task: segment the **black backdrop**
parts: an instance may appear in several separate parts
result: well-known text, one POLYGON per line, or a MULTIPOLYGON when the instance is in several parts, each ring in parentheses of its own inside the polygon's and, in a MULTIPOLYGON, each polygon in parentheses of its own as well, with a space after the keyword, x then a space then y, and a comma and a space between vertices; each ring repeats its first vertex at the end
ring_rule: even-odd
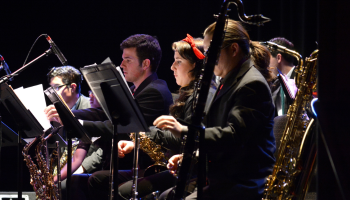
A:
MULTIPOLYGON (((1 3, 1 25, 0 52, 4 57, 12 71, 21 67, 30 48, 36 38, 43 33, 49 34, 66 57, 69 64, 78 68, 94 63, 99 63, 109 56, 115 64, 119 65, 121 61, 121 52, 118 47, 121 41, 133 34, 143 33, 157 36, 163 50, 163 57, 158 73, 161 78, 167 80, 171 90, 175 91, 177 87, 170 68, 173 61, 173 53, 171 49, 172 42, 183 39, 188 33, 195 37, 201 37, 205 27, 214 21, 213 14, 218 14, 222 1, 195 0, 162 1, 158 0, 140 1, 88 1, 17 1, 1 3)), ((307 56, 316 48, 318 15, 317 8, 317 2, 313 0, 305 2, 301 1, 280 1, 244 0, 246 15, 261 13, 273 20, 262 27, 257 27, 250 25, 246 25, 252 40, 268 40, 274 37, 283 36, 294 42, 297 50, 300 54, 307 56)), ((48 86, 45 76, 49 68, 60 64, 57 58, 53 55, 33 65, 19 76, 11 83, 14 87, 27 86, 43 83, 48 86)), ((29 57, 29 61, 44 52, 50 46, 44 38, 40 38, 29 57)), ((233 4, 229 13, 231 18, 238 20, 236 8, 233 4)), ((88 91, 84 84, 83 93, 88 91)))
MULTIPOLYGON (((195 37, 200 37, 207 26, 214 21, 213 15, 218 13, 222 0, 187 0, 167 1, 153 0, 143 1, 139 0, 129 1, 124 0, 114 1, 94 1, 90 0, 82 1, 25 1, 15 0, 1 3, 0 17, 0 54, 4 56, 12 72, 21 67, 30 48, 36 38, 43 33, 49 34, 66 57, 69 64, 78 68, 94 63, 99 63, 109 56, 117 66, 121 61, 121 52, 119 48, 121 41, 133 34, 143 33, 157 36, 163 51, 163 57, 158 72, 160 78, 166 80, 171 91, 175 92, 178 88, 170 68, 173 61, 173 53, 171 49, 172 42, 183 39, 188 33, 195 37)), ((260 27, 246 25, 252 40, 265 41, 278 36, 285 37, 294 43, 296 50, 306 58, 317 47, 316 42, 324 30, 331 34, 333 24, 337 24, 337 20, 343 18, 328 18, 327 15, 342 15, 337 12, 328 12, 328 5, 336 4, 337 1, 307 0, 243 0, 246 15, 261 14, 273 20, 260 27), (329 25, 319 31, 320 17, 329 25), (321 9, 319 1, 324 3, 321 9), (323 15, 319 17, 321 10, 323 15), (332 19, 336 21, 328 21, 332 19)), ((54 54, 36 63, 16 77, 10 84, 15 88, 22 86, 26 87, 42 83, 44 88, 48 87, 46 75, 50 67, 61 65, 54 54)), ((16 190, 16 161, 15 156, 16 148, 2 148, 0 186, 0 191, 16 190)), ((45 38, 40 38, 30 54, 28 61, 32 60, 50 47, 45 38)), ((30 185, 26 167, 24 167, 25 178, 23 182, 25 191, 32 190, 30 185)), ((229 13, 231 19, 239 20, 236 8, 233 4, 229 13)), ((5 122, 11 124, 11 119, 7 117, 5 113, 1 113, 5 122)), ((87 84, 83 84, 82 93, 87 95, 88 88, 87 84)), ((323 85, 328 85, 325 77, 323 85)), ((3 70, 0 75, 4 75, 3 70)))

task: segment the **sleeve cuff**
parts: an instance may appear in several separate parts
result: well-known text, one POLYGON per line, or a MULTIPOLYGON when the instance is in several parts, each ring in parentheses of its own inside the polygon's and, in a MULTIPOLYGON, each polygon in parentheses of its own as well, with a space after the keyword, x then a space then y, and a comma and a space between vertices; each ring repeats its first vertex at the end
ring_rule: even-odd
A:
POLYGON ((188 134, 188 126, 183 126, 181 133, 181 138, 182 138, 186 135, 188 134))

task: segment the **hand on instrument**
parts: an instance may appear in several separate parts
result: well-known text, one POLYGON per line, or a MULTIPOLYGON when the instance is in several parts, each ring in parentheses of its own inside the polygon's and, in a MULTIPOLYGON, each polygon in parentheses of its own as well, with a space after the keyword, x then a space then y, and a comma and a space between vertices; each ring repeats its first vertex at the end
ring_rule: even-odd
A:
POLYGON ((153 126, 154 125, 159 128, 163 130, 168 130, 174 135, 179 138, 181 137, 181 133, 184 126, 179 123, 173 116, 163 115, 159 117, 153 122, 153 126))
POLYGON ((125 154, 127 154, 131 152, 134 148, 134 142, 130 141, 122 140, 118 142, 118 157, 121 158, 125 157, 125 154))
POLYGON ((55 121, 61 124, 62 125, 63 125, 61 120, 54 105, 50 105, 48 106, 44 109, 44 113, 46 114, 48 120, 51 121, 55 121))
POLYGON ((171 174, 175 174, 178 167, 179 162, 183 161, 182 160, 183 156, 182 154, 178 154, 173 156, 168 160, 167 168, 171 171, 170 172, 171 174))

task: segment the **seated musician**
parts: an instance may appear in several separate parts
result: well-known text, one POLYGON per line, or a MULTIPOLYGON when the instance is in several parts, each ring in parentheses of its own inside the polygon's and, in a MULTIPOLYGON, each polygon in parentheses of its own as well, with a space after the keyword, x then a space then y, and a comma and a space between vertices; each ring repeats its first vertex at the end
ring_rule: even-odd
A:
MULTIPOLYGON (((130 89, 138 103, 141 111, 145 117, 146 123, 150 126, 156 118, 169 113, 169 106, 173 103, 171 94, 165 81, 158 79, 156 72, 161 58, 161 49, 157 39, 151 36, 142 34, 138 34, 129 37, 122 42, 120 46, 123 51, 121 67, 123 71, 126 80, 134 84, 130 89)), ((102 137, 98 140, 110 141, 113 136, 113 128, 110 120, 100 120, 98 116, 103 117, 104 113, 101 109, 91 109, 81 110, 73 112, 78 119, 83 119, 83 126, 90 137, 102 137)), ((106 159, 105 170, 96 172, 91 175, 89 179, 89 186, 92 187, 88 190, 93 194, 89 197, 93 199, 106 199, 108 192, 109 177, 110 173, 106 164, 110 159, 106 159)), ((82 192, 74 191, 72 199, 87 199, 87 183, 79 187, 82 192)), ((45 111, 49 120, 60 121, 58 114, 53 106, 48 106, 45 111)), ((86 154, 88 147, 79 144, 80 145, 72 159, 80 159, 86 154)), ((121 171, 118 182, 119 183, 131 180, 131 173, 121 171)), ((148 160, 144 159, 140 163, 140 167, 144 168, 152 164, 151 160, 145 155, 148 160)), ((119 138, 129 139, 127 134, 119 134, 119 138)), ((110 152, 110 147, 105 150, 110 152)), ((72 166, 72 172, 76 168, 72 166)))
MULTIPOLYGON (((194 98, 193 94, 194 84, 198 79, 200 71, 203 66, 204 51, 203 44, 203 39, 194 39, 189 35, 183 40, 173 43, 172 47, 174 51, 174 61, 170 69, 174 72, 176 82, 180 87, 178 100, 177 98, 174 103, 170 108, 170 114, 175 118, 179 118, 189 123, 190 123, 191 117, 193 111, 192 107, 194 98)), ((176 182, 176 178, 168 171, 164 171, 157 174, 142 178, 138 178, 137 185, 138 198, 140 198, 155 191, 161 192, 173 186, 176 182)), ((163 146, 178 153, 181 145, 181 140, 175 137, 168 131, 155 128, 151 128, 151 132, 146 133, 147 136, 155 142, 163 146)), ((132 180, 119 185, 119 191, 120 199, 130 199, 132 196, 132 186, 133 182, 132 180)), ((119 153, 119 157, 122 158, 133 150, 134 146, 134 143, 130 141, 121 141, 118 143, 119 153)))
MULTIPOLYGON (((205 152, 207 156, 207 171, 208 185, 204 188, 203 199, 262 199, 266 177, 271 174, 274 162, 275 141, 273 131, 274 108, 269 85, 272 79, 271 73, 268 69, 270 56, 269 51, 259 43, 251 41, 247 32, 239 22, 232 20, 228 20, 218 64, 215 66, 214 73, 222 78, 220 86, 204 120, 205 127, 205 152)), ((157 119, 155 125, 159 128, 169 130, 178 137, 187 133, 187 127, 180 124, 173 118, 164 116, 157 119)), ((212 23, 204 32, 204 46, 207 51, 212 39, 216 23, 212 23)), ((185 199, 197 199, 197 191, 189 195, 185 199)), ((173 170, 177 168, 177 162, 172 162, 169 167, 173 170)), ((166 198, 165 192, 160 198, 166 198)))
MULTIPOLYGON (((293 91, 294 96, 296 92, 295 90, 296 88, 294 80, 289 80, 294 78, 295 74, 294 70, 295 68, 294 64, 295 62, 295 58, 288 54, 277 51, 278 50, 270 50, 271 55, 270 62, 270 68, 273 69, 274 74, 277 75, 279 70, 285 77, 288 84, 293 91)), ((286 100, 286 97, 282 89, 279 79, 276 79, 273 84, 272 89, 272 97, 274 101, 275 105, 275 116, 279 116, 287 114, 288 109, 291 102, 288 103, 286 100), (283 94, 283 99, 282 97, 283 94)), ((291 42, 284 38, 279 37, 269 40, 272 42, 287 48, 294 51, 294 46, 291 42)))
POLYGON ((82 75, 81 75, 80 71, 75 68, 71 66, 63 66, 59 67, 53 67, 47 75, 48 81, 51 87, 52 87, 56 90, 58 94, 60 94, 66 103, 68 107, 72 110, 76 110, 90 108, 89 98, 84 96, 81 92, 82 75))
MULTIPOLYGON (((91 93, 89 98, 84 96, 81 92, 82 75, 79 70, 71 66, 62 66, 60 67, 53 67, 47 75, 50 86, 54 88, 58 94, 60 94, 67 105, 72 111, 77 110, 91 108, 89 107, 96 108, 100 106, 91 93)), ((102 165, 102 160, 103 150, 99 147, 97 143, 93 143, 90 147, 87 154, 84 159, 83 156, 83 161, 79 163, 78 168, 74 173, 77 174, 88 173, 92 173, 97 170, 100 170, 102 165)), ((62 183, 62 187, 63 195, 66 188, 66 181, 64 180, 66 176, 65 170, 63 170, 62 183)), ((55 176, 53 181, 57 182, 57 176, 55 176)), ((61 158, 61 160, 67 160, 66 156, 65 158, 61 158)))

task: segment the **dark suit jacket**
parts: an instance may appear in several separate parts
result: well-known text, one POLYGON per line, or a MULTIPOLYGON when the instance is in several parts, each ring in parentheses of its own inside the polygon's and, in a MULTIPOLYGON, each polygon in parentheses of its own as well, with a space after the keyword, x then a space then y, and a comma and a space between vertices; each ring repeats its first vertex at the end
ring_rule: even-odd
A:
MULTIPOLYGON (((152 126, 154 120, 161 115, 165 115, 169 114, 169 106, 173 103, 171 94, 169 90, 165 81, 158 79, 156 73, 154 73, 143 81, 134 93, 134 97, 139 105, 140 109, 143 114, 145 119, 148 126, 152 126)), ((97 137, 101 136, 107 139, 111 139, 113 135, 112 125, 109 120, 103 121, 89 121, 85 120, 83 126, 91 138, 92 136, 97 137)), ((133 89, 133 87, 130 88, 133 89)))
POLYGON ((257 69, 253 66, 253 62, 247 59, 238 70, 231 71, 223 80, 223 87, 212 102, 204 122, 207 128, 205 130, 205 146, 208 159, 208 167, 209 189, 207 194, 214 194, 225 199, 260 199, 264 188, 265 178, 271 173, 274 162, 275 141, 273 133, 273 128, 274 108, 269 87, 265 79, 257 69))
MULTIPOLYGON (((153 126, 154 127, 150 127, 150 131, 145 134, 156 143, 161 145, 161 146, 166 148, 172 150, 172 153, 179 153, 180 151, 182 139, 180 138, 175 137, 170 131, 165 130, 161 130, 153 126)), ((192 108, 194 96, 192 95, 187 98, 187 99, 183 108, 183 114, 179 118, 183 120, 188 123, 191 123, 191 118, 193 110, 192 108)))

